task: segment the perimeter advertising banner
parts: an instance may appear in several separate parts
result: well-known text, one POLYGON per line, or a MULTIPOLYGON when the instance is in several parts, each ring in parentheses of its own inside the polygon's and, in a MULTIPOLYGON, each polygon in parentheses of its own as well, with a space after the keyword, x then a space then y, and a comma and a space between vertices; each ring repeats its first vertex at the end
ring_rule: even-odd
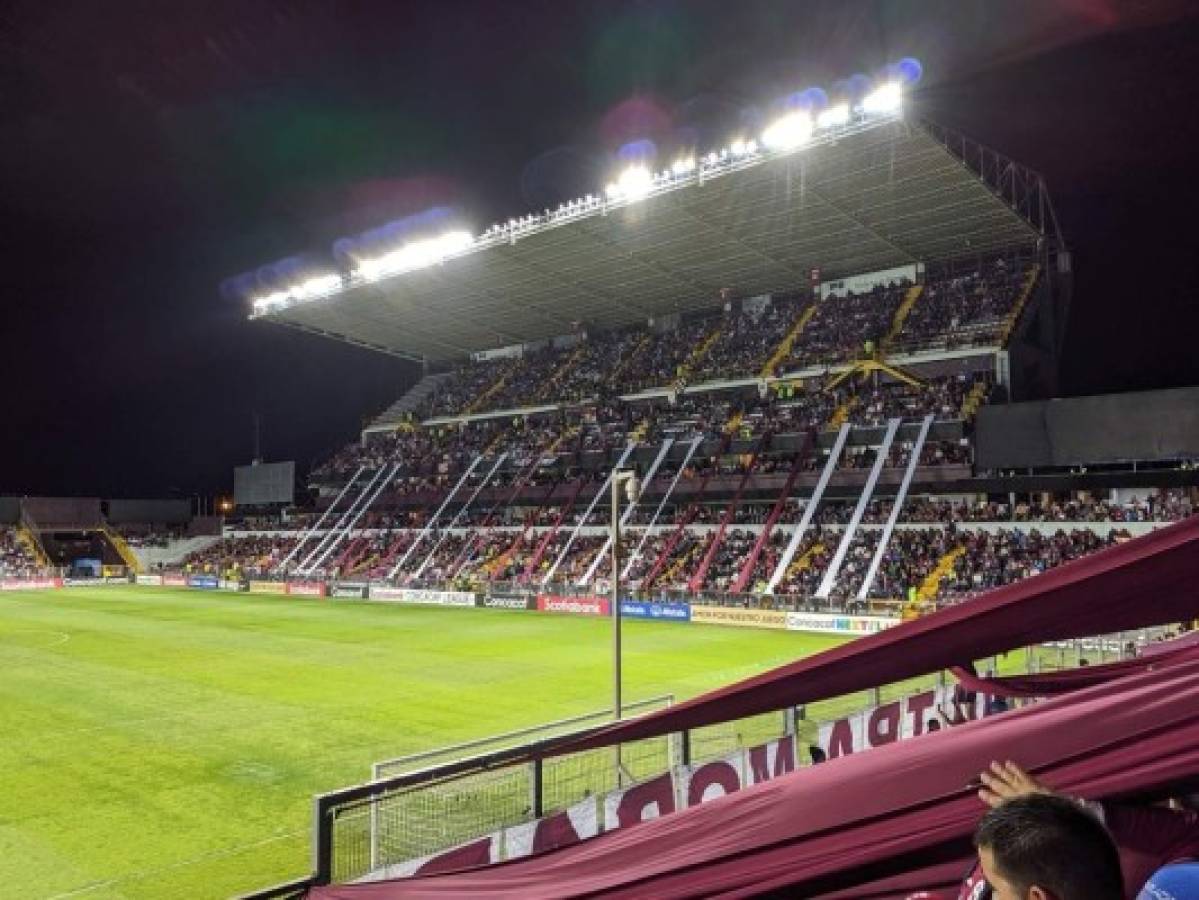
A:
POLYGON ((537 609, 542 612, 565 613, 569 614, 603 616, 610 615, 611 609, 610 599, 606 597, 584 596, 577 597, 546 594, 539 594, 537 598, 537 609))
POLYGON ((59 578, 9 578, 0 580, 0 590, 8 591, 54 589, 63 587, 63 580, 59 578))
POLYGON ((255 581, 253 580, 249 582, 249 592, 253 594, 269 594, 282 595, 287 593, 287 584, 283 582, 265 581, 255 581))
POLYGON ((851 615, 799 612, 793 611, 786 614, 786 626, 787 630, 854 636, 864 636, 877 633, 900 623, 899 619, 877 616, 851 615))
POLYGON ((393 588, 373 585, 370 589, 370 599, 381 601, 455 607, 474 607, 476 603, 475 594, 470 592, 444 591, 404 588, 393 588))
POLYGON ((163 576, 151 574, 143 574, 135 576, 137 585, 156 586, 162 586, 164 583, 163 576))
POLYGON ((697 623, 742 627, 753 627, 785 630, 787 626, 787 613, 779 610, 753 609, 734 607, 707 606, 695 604, 690 607, 690 621, 697 623))
POLYGON ((183 575, 171 575, 169 574, 162 577, 162 583, 164 586, 181 587, 188 587, 188 579, 183 575))
POLYGON ((683 622, 691 621, 691 608, 689 604, 682 602, 661 602, 657 603, 632 600, 621 600, 621 617, 626 618, 661 620, 683 622))
POLYGON ((331 592, 331 596, 335 598, 360 599, 366 599, 368 592, 368 585, 363 583, 339 582, 334 585, 331 592))
POLYGON ((186 577, 186 586, 194 589, 209 590, 214 590, 218 589, 220 585, 220 581, 216 575, 191 575, 186 577))
POLYGON ((490 593, 481 599, 480 605, 486 608, 517 610, 527 610, 536 608, 536 600, 532 595, 497 593, 490 593))
POLYGON ((327 588, 325 582, 286 582, 286 594, 293 596, 325 597, 327 593, 327 588))

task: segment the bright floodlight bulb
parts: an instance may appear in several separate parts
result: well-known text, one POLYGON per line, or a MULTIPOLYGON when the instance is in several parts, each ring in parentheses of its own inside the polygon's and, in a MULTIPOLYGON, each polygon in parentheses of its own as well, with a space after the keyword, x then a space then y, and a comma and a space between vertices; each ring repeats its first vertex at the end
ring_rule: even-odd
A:
POLYGON ((620 193, 629 200, 637 200, 647 195, 653 187, 653 178, 648 169, 642 166, 632 166, 623 171, 616 183, 620 193))
POLYGON ((863 112, 876 115, 888 114, 898 112, 902 106, 902 85, 897 82, 890 82, 880 86, 863 98, 862 105, 863 112))
POLYGON ((783 116, 770 125, 762 134, 762 142, 769 148, 775 150, 790 150, 801 146, 807 142, 811 136, 812 126, 810 117, 805 112, 794 112, 783 116))
POLYGON ((820 129, 841 126, 848 124, 850 120, 850 109, 847 103, 841 103, 823 110, 817 117, 817 124, 820 129))

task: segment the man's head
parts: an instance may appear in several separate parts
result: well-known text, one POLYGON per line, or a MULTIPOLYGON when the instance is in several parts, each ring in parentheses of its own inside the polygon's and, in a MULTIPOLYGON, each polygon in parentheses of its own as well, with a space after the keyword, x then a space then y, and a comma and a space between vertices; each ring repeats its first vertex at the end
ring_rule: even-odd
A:
POLYGON ((993 891, 994 900, 1123 900, 1123 885, 1118 853, 1107 831, 1099 821, 1072 800, 1055 795, 1035 794, 1006 801, 990 810, 979 823, 974 837, 984 874, 993 891))

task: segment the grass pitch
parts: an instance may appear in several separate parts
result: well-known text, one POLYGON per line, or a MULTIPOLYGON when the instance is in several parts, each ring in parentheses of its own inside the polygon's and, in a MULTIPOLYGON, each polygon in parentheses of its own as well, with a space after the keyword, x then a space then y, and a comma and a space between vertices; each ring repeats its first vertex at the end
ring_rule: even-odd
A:
MULTIPOLYGON (((271 884, 310 871, 311 795, 367 779, 371 762, 606 707, 610 702, 610 623, 597 619, 491 610, 447 609, 111 586, 0 595, 0 778, 5 802, 0 817, 0 898, 217 898, 271 884)), ((665 693, 686 697, 834 645, 839 639, 803 634, 638 621, 624 622, 625 695, 629 700, 665 693)))

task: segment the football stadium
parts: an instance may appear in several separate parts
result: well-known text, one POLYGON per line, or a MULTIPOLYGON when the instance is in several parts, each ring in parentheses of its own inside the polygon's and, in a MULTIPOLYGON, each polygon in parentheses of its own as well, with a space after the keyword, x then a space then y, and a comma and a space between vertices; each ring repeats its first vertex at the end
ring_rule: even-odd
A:
POLYGON ((0 760, 10 801, 0 827, 0 896, 28 898, 212 898, 650 897, 975 898, 1008 883, 1023 897, 1189 897, 1199 876, 1199 386, 1062 397, 1059 370, 1075 300, 1075 253, 1035 160, 1017 161, 921 111, 921 63, 906 57, 796 95, 773 116, 713 144, 633 149, 588 193, 484 225, 447 207, 338 239, 325 254, 263 264, 221 285, 253 335, 297 332, 404 363, 415 375, 347 441, 308 465, 282 456, 237 468, 221 501, 15 494, 0 498, 0 760), (1033 863, 1003 855, 1011 828, 1033 863))

